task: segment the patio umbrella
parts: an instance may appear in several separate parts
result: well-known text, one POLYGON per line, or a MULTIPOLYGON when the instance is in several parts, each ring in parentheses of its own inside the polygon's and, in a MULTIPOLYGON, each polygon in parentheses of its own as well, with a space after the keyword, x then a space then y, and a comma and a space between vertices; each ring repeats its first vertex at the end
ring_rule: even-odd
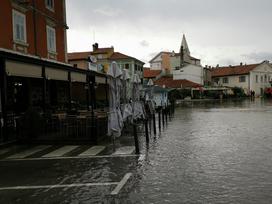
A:
POLYGON ((118 137, 121 135, 121 131, 123 127, 123 123, 122 116, 120 108, 120 99, 122 84, 121 80, 122 72, 116 62, 112 62, 108 71, 109 81, 109 107, 108 128, 108 134, 109 136, 118 137))
POLYGON ((129 86, 129 82, 130 76, 127 69, 124 69, 123 72, 121 79, 122 79, 122 96, 121 96, 123 104, 121 105, 123 120, 126 121, 131 115, 132 117, 132 107, 128 100, 129 96, 128 92, 129 86))
POLYGON ((143 104, 140 100, 140 85, 141 81, 138 74, 134 74, 133 79, 132 97, 133 104, 132 106, 133 114, 133 118, 134 120, 138 119, 146 117, 145 116, 144 106, 143 104))

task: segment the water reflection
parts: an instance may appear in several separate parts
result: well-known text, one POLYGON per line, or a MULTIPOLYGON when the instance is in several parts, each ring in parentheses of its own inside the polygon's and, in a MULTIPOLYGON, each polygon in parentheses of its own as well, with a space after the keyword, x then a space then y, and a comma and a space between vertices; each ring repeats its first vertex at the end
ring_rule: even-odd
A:
POLYGON ((139 167, 137 171, 140 181, 136 182, 134 188, 129 196, 130 202, 149 203, 239 203, 267 203, 272 202, 272 139, 271 135, 272 129, 272 111, 271 113, 272 102, 258 99, 253 101, 247 100, 241 101, 188 103, 182 104, 177 110, 175 114, 175 119, 171 121, 156 143, 150 146, 148 154, 144 163, 139 167))

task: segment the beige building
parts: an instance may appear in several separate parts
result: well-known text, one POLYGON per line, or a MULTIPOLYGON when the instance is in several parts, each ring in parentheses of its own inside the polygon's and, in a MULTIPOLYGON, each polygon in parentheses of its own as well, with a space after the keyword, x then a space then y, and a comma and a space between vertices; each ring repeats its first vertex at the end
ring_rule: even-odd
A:
POLYGON ((270 87, 271 87, 272 77, 272 68, 268 61, 264 61, 263 63, 257 64, 244 65, 241 63, 242 64, 236 66, 220 67, 212 69, 212 77, 214 84, 214 85, 219 86, 234 87, 238 87, 243 88, 246 94, 250 94, 250 91, 255 91, 255 95, 258 96, 263 95, 265 88, 270 87))
POLYGON ((163 51, 159 53, 149 61, 150 65, 150 69, 153 70, 161 70, 166 73, 171 73, 170 58, 170 57, 172 53, 171 52, 167 52, 163 51))

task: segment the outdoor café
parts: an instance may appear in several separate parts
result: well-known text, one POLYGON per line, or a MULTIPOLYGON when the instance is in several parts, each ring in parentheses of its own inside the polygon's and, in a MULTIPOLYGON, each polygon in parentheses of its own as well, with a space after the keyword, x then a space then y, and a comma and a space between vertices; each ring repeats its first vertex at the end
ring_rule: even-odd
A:
POLYGON ((106 75, 92 71, 81 70, 66 64, 21 54, 0 50, 0 98, 1 102, 0 104, 1 130, 0 141, 4 141, 19 140, 23 142, 49 141, 60 142, 68 141, 89 142, 97 142, 103 136, 107 134, 101 131, 107 130, 107 124, 108 88, 106 75), (102 128, 99 126, 106 126, 102 128))

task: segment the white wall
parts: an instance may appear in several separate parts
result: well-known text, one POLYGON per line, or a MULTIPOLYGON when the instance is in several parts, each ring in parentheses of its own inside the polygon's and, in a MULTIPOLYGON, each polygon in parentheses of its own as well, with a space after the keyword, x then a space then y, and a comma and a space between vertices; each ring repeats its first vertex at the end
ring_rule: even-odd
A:
POLYGON ((187 65, 180 70, 173 70, 173 79, 176 80, 181 79, 185 79, 199 84, 203 85, 203 67, 194 65, 187 65))
POLYGON ((254 69, 248 74, 242 76, 246 76, 246 81, 244 82, 239 82, 239 77, 243 75, 230 76, 222 77, 219 78, 219 85, 231 87, 239 87, 243 88, 246 94, 250 94, 250 91, 253 90, 255 91, 255 96, 259 96, 261 93, 261 89, 263 89, 263 90, 268 87, 271 87, 269 81, 272 80, 272 70, 271 66, 266 63, 266 62, 261 64, 254 69), (228 83, 223 83, 223 78, 228 78, 228 83), (256 81, 256 76, 258 76, 258 81, 256 81), (263 80, 261 80, 261 77, 263 77, 263 80), (266 79, 265 81, 265 77, 266 75, 266 79))
POLYGON ((238 87, 243 88, 246 94, 249 94, 250 89, 249 88, 249 75, 236 75, 234 76, 230 76, 220 77, 218 83, 218 85, 230 87, 238 87), (240 82, 239 79, 240 76, 245 76, 245 82, 240 82), (228 78, 228 83, 223 83, 223 79, 226 78, 228 78))
POLYGON ((263 63, 250 72, 250 89, 255 91, 255 95, 258 96, 261 94, 261 89, 263 89, 263 90, 268 87, 272 87, 271 86, 269 82, 271 79, 272 81, 272 68, 267 63, 263 63), (256 76, 258 76, 258 81, 256 81, 256 76), (263 78, 262 82, 261 79, 261 78, 263 78))
POLYGON ((153 62, 150 62, 150 66, 151 70, 161 70, 162 68, 162 52, 161 54, 156 57, 156 58, 151 61, 153 62))

